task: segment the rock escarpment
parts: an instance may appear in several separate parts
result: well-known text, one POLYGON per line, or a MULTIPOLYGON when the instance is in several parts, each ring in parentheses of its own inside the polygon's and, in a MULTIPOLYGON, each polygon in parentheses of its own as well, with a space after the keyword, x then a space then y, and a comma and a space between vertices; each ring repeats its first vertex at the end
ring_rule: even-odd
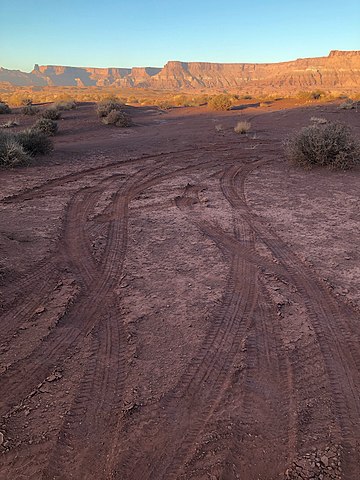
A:
POLYGON ((201 89, 225 89, 244 88, 248 90, 284 90, 293 91, 302 89, 306 90, 314 88, 333 89, 343 89, 360 88, 360 51, 331 51, 327 57, 307 58, 287 62, 275 63, 215 63, 170 61, 162 68, 147 67, 121 68, 97 68, 56 66, 48 65, 42 66, 36 65, 31 73, 27 73, 0 68, 0 82, 9 82, 14 85, 92 86, 142 87, 143 88, 196 90, 201 89))

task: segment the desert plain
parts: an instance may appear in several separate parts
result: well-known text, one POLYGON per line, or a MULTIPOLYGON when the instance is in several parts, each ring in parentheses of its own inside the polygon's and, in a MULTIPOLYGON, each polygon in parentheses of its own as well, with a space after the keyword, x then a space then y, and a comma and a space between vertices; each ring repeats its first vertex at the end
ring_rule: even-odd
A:
MULTIPOLYGON (((339 101, 307 103, 285 99, 263 104, 244 102, 242 108, 219 113, 204 107, 163 109, 150 106, 126 106, 135 125, 125 129, 103 125, 96 116, 94 103, 85 102, 62 114, 53 152, 21 168, 0 171, 1 261, 0 479, 21 480, 103 480, 330 479, 357 480, 360 476, 360 347, 359 166, 346 172, 319 168, 308 170, 289 164, 282 145, 288 134, 310 123, 312 116, 348 124, 356 135, 360 129, 360 112, 339 109, 339 101), (244 136, 233 131, 239 119, 252 123, 244 136)), ((34 120, 20 115, 22 129, 34 120)))

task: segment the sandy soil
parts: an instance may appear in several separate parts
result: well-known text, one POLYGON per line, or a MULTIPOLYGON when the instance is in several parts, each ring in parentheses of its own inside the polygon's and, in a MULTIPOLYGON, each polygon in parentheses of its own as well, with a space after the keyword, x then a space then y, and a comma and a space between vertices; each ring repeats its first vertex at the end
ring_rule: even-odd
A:
MULTIPOLYGON (((359 170, 342 173, 323 170, 304 171, 287 165, 280 143, 289 132, 309 123, 312 115, 345 122, 359 133, 360 113, 340 110, 333 104, 305 107, 281 101, 269 106, 219 113, 181 107, 166 113, 149 107, 132 110, 136 126, 126 130, 100 124, 90 104, 63 115, 54 153, 26 168, 0 172, 1 250, 0 480, 104 480, 329 479, 357 480, 360 476, 360 263, 359 170), (238 120, 251 120, 250 134, 237 136, 232 129, 238 120)), ((22 127, 34 120, 21 116, 22 127)))

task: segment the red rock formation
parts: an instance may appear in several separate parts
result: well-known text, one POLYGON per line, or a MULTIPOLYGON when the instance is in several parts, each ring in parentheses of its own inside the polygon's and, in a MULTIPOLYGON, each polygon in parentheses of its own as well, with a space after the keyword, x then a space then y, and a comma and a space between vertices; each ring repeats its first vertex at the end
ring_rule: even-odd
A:
POLYGON ((289 91, 308 90, 313 88, 332 89, 352 89, 360 88, 360 51, 335 51, 330 52, 329 56, 325 57, 299 59, 287 62, 258 64, 254 63, 214 63, 169 61, 163 68, 135 67, 131 69, 123 68, 98 68, 55 66, 48 65, 44 66, 35 65, 34 70, 30 73, 0 69, 0 81, 5 81, 17 85, 57 85, 61 86, 82 85, 87 86, 94 85, 101 86, 108 85, 164 89, 244 89, 248 91, 275 90, 289 91))

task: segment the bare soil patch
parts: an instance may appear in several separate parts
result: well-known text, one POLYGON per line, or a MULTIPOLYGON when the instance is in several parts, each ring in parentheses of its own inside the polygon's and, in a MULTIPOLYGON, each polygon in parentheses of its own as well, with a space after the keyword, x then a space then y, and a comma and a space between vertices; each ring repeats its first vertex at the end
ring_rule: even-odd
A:
MULTIPOLYGON (((93 105, 84 104, 74 111, 63 112, 54 152, 26 168, 1 171, 0 212, 0 302, 0 426, 0 479, 54 480, 233 479, 329 479, 358 480, 360 473, 360 341, 359 170, 338 172, 321 169, 306 171, 287 165, 281 144, 288 133, 309 123, 313 115, 344 122, 359 132, 360 116, 353 110, 339 110, 336 103, 309 107, 284 100, 274 104, 218 113, 202 108, 177 108, 165 113, 154 107, 129 108, 135 126, 125 129, 103 125, 96 116, 93 105), (243 136, 233 132, 238 121, 250 121, 251 130, 243 136)), ((22 128, 33 120, 21 117, 22 128)), ((5 121, 15 115, 3 115, 5 121)))

